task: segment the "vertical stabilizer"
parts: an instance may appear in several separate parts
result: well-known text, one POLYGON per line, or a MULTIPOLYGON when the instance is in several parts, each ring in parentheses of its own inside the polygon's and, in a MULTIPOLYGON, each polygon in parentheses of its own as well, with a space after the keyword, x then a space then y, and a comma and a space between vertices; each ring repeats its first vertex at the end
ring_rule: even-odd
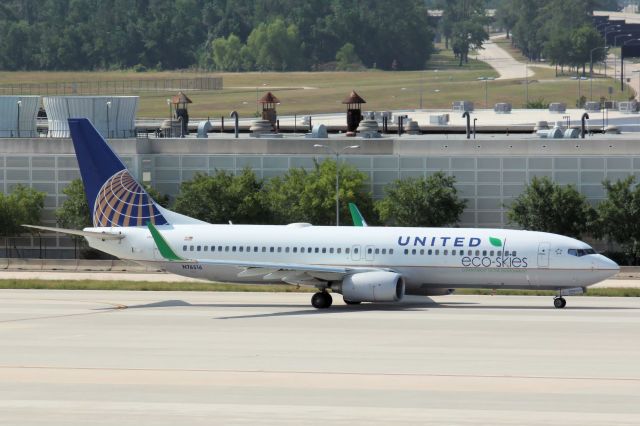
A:
POLYGON ((144 226, 149 222, 158 225, 168 224, 160 208, 144 189, 131 175, 124 165, 88 119, 84 118, 69 119, 69 126, 88 202, 91 212, 94 227, 111 227, 144 226))

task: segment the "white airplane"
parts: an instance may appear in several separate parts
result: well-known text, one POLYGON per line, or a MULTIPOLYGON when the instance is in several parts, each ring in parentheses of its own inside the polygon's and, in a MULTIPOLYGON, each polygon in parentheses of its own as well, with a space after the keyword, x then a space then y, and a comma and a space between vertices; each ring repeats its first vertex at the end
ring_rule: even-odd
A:
POLYGON ((87 119, 69 119, 69 125, 94 225, 81 231, 37 226, 32 228, 83 236, 92 247, 120 258, 146 265, 159 266, 174 274, 215 281, 258 284, 279 283, 313 286, 319 290, 311 298, 312 305, 319 309, 331 307, 332 293, 341 293, 347 305, 365 302, 400 302, 405 295, 445 295, 458 288, 521 289, 555 290, 554 306, 561 309, 567 304, 563 296, 582 293, 586 287, 612 276, 620 270, 616 263, 594 251, 589 245, 575 239, 548 233, 499 229, 422 228, 359 226, 337 227, 317 226, 301 223, 280 226, 244 225, 213 225, 164 209, 153 201, 87 119))

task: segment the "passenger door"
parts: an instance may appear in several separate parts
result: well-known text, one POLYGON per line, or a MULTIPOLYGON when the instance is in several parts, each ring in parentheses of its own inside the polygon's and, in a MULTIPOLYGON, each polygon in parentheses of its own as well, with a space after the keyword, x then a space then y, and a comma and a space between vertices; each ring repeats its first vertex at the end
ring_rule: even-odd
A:
POLYGON ((538 268, 548 268, 549 266, 550 244, 551 243, 549 243, 544 242, 539 244, 537 259, 538 268))

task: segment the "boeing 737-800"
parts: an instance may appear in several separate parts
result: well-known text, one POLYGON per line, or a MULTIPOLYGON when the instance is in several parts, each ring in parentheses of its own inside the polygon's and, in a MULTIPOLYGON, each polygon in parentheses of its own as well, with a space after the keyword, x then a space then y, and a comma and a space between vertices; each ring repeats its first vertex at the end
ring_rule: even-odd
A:
POLYGON ((84 236, 92 247, 120 258, 147 265, 160 266, 170 273, 215 281, 242 283, 284 283, 313 286, 318 289, 310 301, 315 308, 329 308, 332 302, 331 292, 341 294, 348 305, 363 302, 399 302, 406 295, 444 295, 458 288, 537 289, 555 290, 554 306, 562 309, 566 304, 564 295, 581 293, 586 287, 612 276, 620 269, 616 263, 594 251, 589 245, 575 239, 549 233, 500 229, 427 228, 353 226, 343 227, 314 226, 304 223, 277 226, 269 225, 213 225, 167 210, 153 201, 87 119, 69 119, 69 126, 94 226, 81 231, 46 227, 35 228, 84 236))

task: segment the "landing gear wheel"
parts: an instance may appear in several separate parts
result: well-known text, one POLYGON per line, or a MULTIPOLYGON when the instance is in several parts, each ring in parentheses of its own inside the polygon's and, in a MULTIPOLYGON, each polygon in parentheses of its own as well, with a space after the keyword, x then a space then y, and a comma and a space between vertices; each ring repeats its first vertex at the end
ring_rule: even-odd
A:
POLYGON ((311 299, 311 303, 314 308, 319 309, 325 309, 329 308, 332 304, 332 297, 329 293, 325 292, 318 292, 313 295, 311 299))
POLYGON ((554 307, 560 309, 565 307, 567 302, 566 301, 563 297, 558 297, 554 298, 554 307))
POLYGON ((358 305, 362 303, 361 301, 354 301, 346 299, 343 299, 345 303, 345 304, 350 305, 358 305))

